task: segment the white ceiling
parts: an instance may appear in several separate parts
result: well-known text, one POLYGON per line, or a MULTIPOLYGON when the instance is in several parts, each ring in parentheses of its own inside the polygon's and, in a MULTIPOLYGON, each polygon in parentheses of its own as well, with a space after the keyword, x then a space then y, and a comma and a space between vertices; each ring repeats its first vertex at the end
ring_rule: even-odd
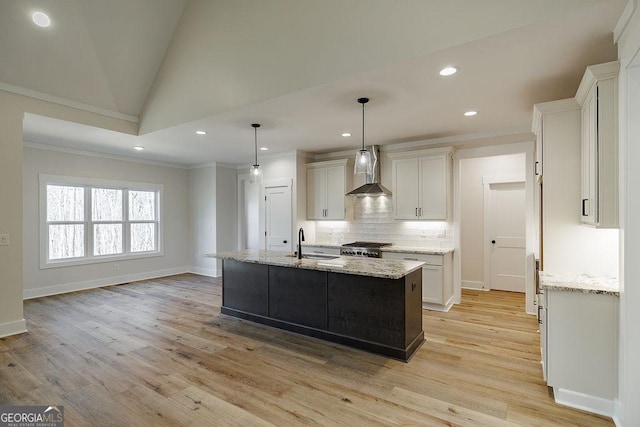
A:
POLYGON ((108 2, 81 0, 0 0, 0 89, 13 90, 24 88, 128 116, 140 117, 141 136, 133 136, 33 115, 25 116, 25 141, 187 165, 212 162, 249 163, 253 155, 253 122, 263 123, 257 139, 273 153, 298 149, 314 153, 360 146, 361 108, 355 99, 368 95, 366 133, 367 144, 386 144, 467 134, 529 130, 533 104, 573 96, 586 66, 616 59, 611 33, 625 4, 625 0, 429 0, 319 0, 302 2, 291 0, 112 0, 108 2), (45 9, 55 24, 44 31, 30 23, 31 10, 45 9), (444 79, 437 72, 446 63, 460 67, 459 74, 444 79), (470 108, 480 111, 476 117, 466 118, 461 114, 470 108), (207 129, 207 136, 194 135, 195 129, 207 129), (344 130, 354 134, 349 140, 339 136, 344 130), (132 151, 134 144, 146 147, 141 153, 132 151))

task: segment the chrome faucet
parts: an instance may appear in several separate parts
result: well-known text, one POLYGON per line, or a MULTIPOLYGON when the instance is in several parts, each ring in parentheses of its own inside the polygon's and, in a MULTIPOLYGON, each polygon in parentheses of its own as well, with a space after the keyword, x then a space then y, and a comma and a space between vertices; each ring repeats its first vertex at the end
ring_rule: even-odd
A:
POLYGON ((300 228, 298 232, 298 246, 297 257, 298 259, 302 259, 302 249, 301 242, 304 241, 305 241, 303 228, 300 228))

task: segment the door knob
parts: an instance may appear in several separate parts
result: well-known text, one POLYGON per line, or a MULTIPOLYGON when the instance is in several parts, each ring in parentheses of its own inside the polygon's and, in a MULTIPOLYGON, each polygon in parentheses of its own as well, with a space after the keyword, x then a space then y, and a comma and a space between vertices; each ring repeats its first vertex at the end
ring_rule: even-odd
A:
POLYGON ((491 243, 494 244, 497 242, 494 240, 492 240, 491 243))
POLYGON ((287 240, 283 240, 283 243, 286 244, 287 242, 287 240))

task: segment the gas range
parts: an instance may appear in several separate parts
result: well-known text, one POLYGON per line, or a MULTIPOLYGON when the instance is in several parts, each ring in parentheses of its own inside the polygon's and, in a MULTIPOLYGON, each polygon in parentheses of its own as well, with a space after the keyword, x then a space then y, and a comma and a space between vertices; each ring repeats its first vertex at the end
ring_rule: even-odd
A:
POLYGON ((366 242, 354 242, 341 245, 340 255, 355 256, 377 258, 381 258, 381 248, 386 246, 390 246, 392 243, 366 242))

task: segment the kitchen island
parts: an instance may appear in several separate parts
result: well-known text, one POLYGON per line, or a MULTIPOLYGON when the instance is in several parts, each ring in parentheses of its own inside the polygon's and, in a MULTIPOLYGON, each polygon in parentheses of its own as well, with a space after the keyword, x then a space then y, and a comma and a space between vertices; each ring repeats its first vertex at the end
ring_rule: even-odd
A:
POLYGON ((422 285, 421 262, 374 259, 344 256, 297 259, 289 253, 274 251, 243 251, 221 253, 208 255, 223 260, 223 298, 221 313, 313 337, 408 361, 424 341, 422 326, 422 285))

